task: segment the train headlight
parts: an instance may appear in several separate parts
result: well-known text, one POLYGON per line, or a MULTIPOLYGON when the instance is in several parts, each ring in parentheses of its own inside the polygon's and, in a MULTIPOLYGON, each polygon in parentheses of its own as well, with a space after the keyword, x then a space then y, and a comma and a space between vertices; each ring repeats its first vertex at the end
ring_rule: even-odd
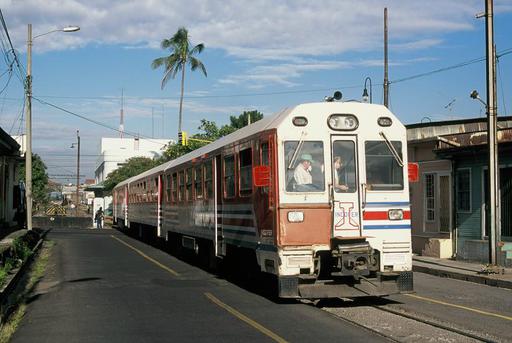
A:
POLYGON ((388 127, 392 125, 392 119, 388 117, 382 117, 378 118, 378 125, 384 127, 388 127))
POLYGON ((287 215, 288 221, 291 223, 303 222, 304 220, 304 213, 301 211, 289 211, 287 215))
POLYGON ((329 117, 328 121, 328 125, 331 129, 335 130, 346 131, 351 131, 357 129, 358 125, 358 121, 356 117, 354 115, 348 114, 333 114, 329 117))
POLYGON ((401 209, 392 209, 388 211, 388 219, 391 220, 403 220, 403 210, 401 209))

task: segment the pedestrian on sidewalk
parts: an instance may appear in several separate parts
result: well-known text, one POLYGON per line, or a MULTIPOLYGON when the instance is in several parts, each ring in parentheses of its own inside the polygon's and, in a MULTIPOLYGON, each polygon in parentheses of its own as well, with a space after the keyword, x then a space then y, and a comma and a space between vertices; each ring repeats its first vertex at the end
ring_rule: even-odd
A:
POLYGON ((96 228, 98 229, 102 229, 103 213, 102 207, 100 207, 96 213, 94 218, 96 223, 96 228))

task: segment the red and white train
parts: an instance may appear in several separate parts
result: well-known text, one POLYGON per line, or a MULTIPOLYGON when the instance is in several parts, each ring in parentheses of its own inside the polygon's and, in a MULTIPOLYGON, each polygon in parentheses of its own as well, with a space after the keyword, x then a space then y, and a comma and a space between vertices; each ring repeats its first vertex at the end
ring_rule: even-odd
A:
POLYGON ((190 249, 212 263, 219 259, 234 259, 249 270, 255 266, 262 272, 275 275, 280 297, 313 298, 336 297, 377 296, 409 291, 413 289, 411 243, 411 231, 406 140, 406 128, 385 106, 352 102, 324 102, 298 105, 256 122, 197 150, 120 183, 114 188, 114 221, 122 228, 138 230, 140 236, 153 232, 158 237, 165 240, 175 249, 190 249))

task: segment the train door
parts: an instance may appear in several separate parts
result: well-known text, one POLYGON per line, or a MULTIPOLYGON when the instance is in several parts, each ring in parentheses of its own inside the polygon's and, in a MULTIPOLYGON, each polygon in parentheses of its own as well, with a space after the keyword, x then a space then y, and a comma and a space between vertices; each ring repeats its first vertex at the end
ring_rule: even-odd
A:
POLYGON ((224 240, 223 233, 222 225, 219 225, 219 223, 222 219, 221 213, 222 209, 222 191, 221 187, 222 183, 222 175, 221 170, 222 166, 220 154, 213 159, 214 167, 213 165, 214 174, 213 181, 214 185, 213 189, 215 202, 214 203, 214 219, 215 227, 214 225, 215 255, 218 256, 224 256, 226 253, 226 248, 224 240))
POLYGON ((361 211, 359 197, 358 177, 357 168, 358 164, 357 157, 357 144, 356 136, 332 136, 331 141, 332 145, 331 150, 332 182, 331 195, 333 210, 333 220, 332 237, 361 237, 361 211))

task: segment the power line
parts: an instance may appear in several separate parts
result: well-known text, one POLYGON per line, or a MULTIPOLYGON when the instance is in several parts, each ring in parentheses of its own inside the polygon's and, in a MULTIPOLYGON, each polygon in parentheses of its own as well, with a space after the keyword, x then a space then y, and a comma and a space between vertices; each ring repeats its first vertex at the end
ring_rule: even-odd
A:
POLYGON ((5 21, 5 20, 2 12, 0 8, 0 20, 2 24, 2 26, 6 34, 11 50, 10 50, 12 53, 18 69, 20 73, 19 77, 21 77, 20 81, 24 84, 23 75, 24 75, 24 71, 22 68, 17 55, 13 46, 5 21))
MULTIPOLYGON (((486 56, 478 58, 459 63, 449 66, 437 69, 427 72, 417 74, 406 77, 389 82, 391 83, 397 83, 411 80, 432 75, 434 74, 459 68, 476 63, 481 62, 486 60, 486 56)), ((501 53, 497 54, 497 58, 507 55, 512 53, 512 47, 502 51, 501 53)))
MULTIPOLYGON (((31 98, 43 104, 52 107, 66 113, 98 125, 106 128, 120 133, 120 130, 107 124, 88 118, 87 117, 68 110, 56 105, 43 100, 36 97, 31 98)), ((127 134, 136 138, 142 138, 146 140, 163 146, 168 143, 163 143, 152 140, 145 136, 127 131, 123 131, 123 133, 127 134)))

